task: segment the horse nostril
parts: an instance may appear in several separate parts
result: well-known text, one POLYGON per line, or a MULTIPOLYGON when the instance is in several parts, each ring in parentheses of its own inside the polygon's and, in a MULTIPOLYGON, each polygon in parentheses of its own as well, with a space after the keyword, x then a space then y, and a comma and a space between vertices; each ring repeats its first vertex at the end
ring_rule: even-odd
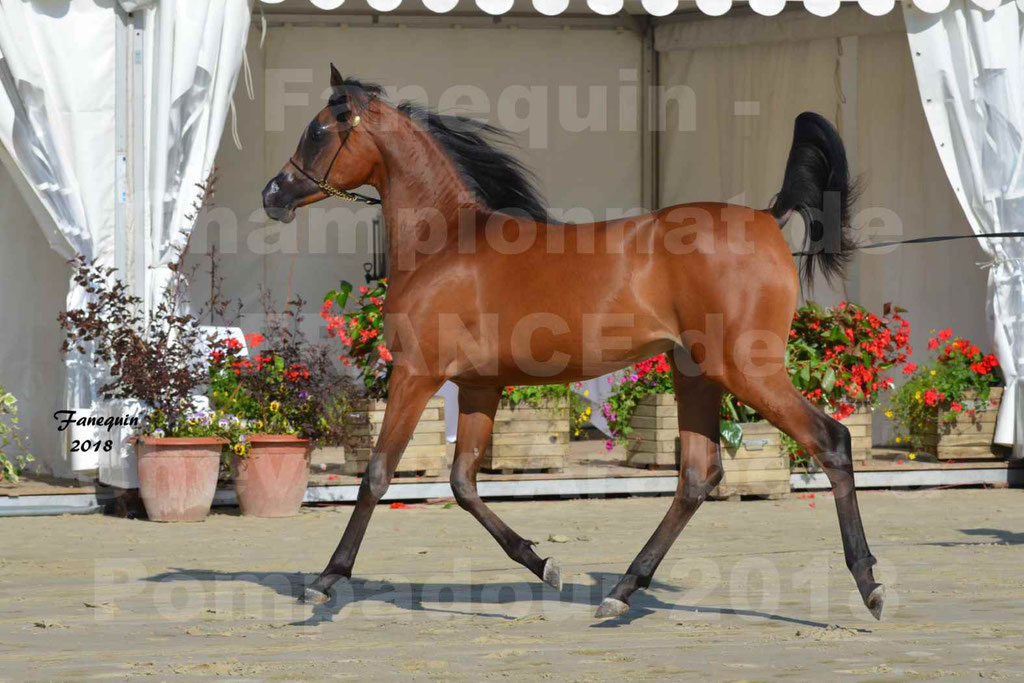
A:
POLYGON ((262 198, 264 207, 282 206, 285 202, 281 201, 281 186, 279 181, 280 175, 271 179, 264 188, 262 194, 262 198))

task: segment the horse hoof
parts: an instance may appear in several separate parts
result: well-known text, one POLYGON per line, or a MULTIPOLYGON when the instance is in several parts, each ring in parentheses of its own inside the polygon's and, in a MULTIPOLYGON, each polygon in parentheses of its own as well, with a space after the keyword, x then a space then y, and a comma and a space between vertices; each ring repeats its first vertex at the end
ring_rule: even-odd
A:
POLYGON ((865 604, 875 619, 880 621, 884 605, 885 589, 883 585, 877 585, 871 592, 865 601, 865 604))
POLYGON ((304 591, 300 599, 300 603, 317 605, 326 603, 330 600, 330 596, 326 593, 310 587, 305 587, 304 591))
POLYGON ((545 562, 542 575, 542 580, 557 591, 561 593, 562 587, 562 582, 560 569, 552 559, 548 558, 545 562))
POLYGON ((624 615, 629 611, 629 605, 623 601, 610 597, 606 597, 602 602, 595 614, 595 618, 601 619, 618 617, 624 615))

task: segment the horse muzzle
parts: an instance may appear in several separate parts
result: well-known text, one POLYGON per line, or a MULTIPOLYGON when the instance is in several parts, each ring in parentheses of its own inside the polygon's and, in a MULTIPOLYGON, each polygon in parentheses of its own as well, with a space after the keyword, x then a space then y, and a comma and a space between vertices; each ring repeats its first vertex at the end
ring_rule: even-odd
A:
POLYGON ((292 222, 295 217, 295 205, 294 194, 288 190, 290 182, 280 173, 267 183, 262 194, 263 205, 265 212, 270 219, 286 223, 292 222))

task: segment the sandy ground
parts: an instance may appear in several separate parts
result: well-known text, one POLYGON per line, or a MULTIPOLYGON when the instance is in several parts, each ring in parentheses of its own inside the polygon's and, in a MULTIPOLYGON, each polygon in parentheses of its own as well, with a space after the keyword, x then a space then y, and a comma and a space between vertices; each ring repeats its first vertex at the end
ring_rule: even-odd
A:
POLYGON ((880 624, 861 606, 842 559, 833 502, 826 494, 773 501, 710 502, 701 509, 663 564, 652 589, 636 596, 628 617, 600 623, 591 619, 595 606, 650 533, 669 503, 667 497, 495 503, 497 513, 561 563, 566 584, 560 596, 511 562, 467 513, 441 505, 377 509, 351 583, 341 587, 332 603, 318 608, 296 604, 291 595, 323 565, 351 512, 349 507, 308 509, 292 520, 257 520, 219 511, 202 524, 165 525, 97 516, 0 519, 0 679, 228 677, 238 679, 371 679, 474 680, 499 678, 577 680, 686 678, 732 680, 801 679, 888 680, 1024 676, 1024 490, 861 493, 862 511, 889 597, 880 624))

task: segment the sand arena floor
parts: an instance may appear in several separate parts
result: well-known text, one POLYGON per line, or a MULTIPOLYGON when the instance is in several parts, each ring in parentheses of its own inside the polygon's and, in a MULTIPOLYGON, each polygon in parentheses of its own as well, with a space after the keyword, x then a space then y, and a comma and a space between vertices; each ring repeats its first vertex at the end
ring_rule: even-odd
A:
POLYGON ((844 565, 833 502, 827 494, 774 501, 707 502, 662 565, 653 588, 634 597, 631 614, 618 620, 595 622, 592 611, 659 521, 670 500, 653 498, 495 503, 497 513, 561 564, 566 585, 560 595, 508 560, 482 527, 458 507, 438 505, 377 509, 350 584, 340 586, 332 603, 317 607, 296 604, 292 595, 322 567, 343 530, 350 507, 304 509, 300 517, 283 520, 246 519, 222 510, 200 524, 165 525, 97 516, 3 519, 0 564, 0 679, 229 677, 249 680, 326 678, 439 680, 522 679, 578 680, 687 678, 733 680, 800 679, 881 680, 1024 677, 1024 490, 949 490, 926 492, 873 492, 860 494, 865 523, 888 595, 883 622, 875 622, 861 604, 844 565))

